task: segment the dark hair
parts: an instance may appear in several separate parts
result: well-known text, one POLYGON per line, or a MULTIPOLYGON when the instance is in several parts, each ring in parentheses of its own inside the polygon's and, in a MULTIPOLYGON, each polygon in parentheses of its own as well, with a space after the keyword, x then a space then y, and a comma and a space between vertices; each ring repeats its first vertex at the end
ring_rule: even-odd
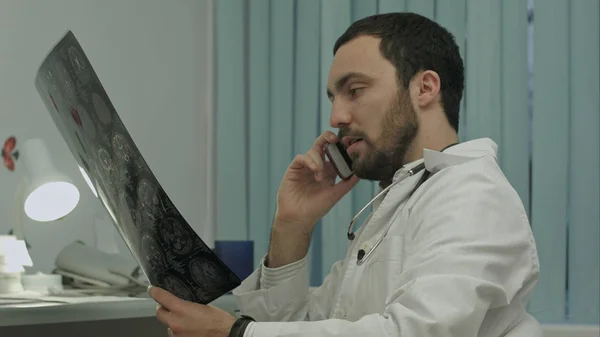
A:
POLYGON ((389 13, 366 17, 353 23, 336 42, 333 51, 334 56, 341 46, 357 37, 366 35, 381 38, 380 47, 381 54, 395 66, 399 82, 407 89, 411 79, 420 71, 429 70, 435 71, 439 75, 441 83, 441 103, 450 125, 458 132, 459 111, 464 87, 464 71, 463 62, 457 45, 452 34, 435 22, 418 14, 410 13, 389 13))

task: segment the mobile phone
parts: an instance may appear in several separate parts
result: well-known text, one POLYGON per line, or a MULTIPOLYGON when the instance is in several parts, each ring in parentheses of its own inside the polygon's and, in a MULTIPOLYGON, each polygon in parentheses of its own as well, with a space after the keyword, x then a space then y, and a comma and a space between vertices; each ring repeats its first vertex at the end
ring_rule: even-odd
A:
POLYGON ((352 161, 347 152, 344 146, 340 141, 336 143, 328 143, 324 149, 327 156, 339 177, 344 180, 349 179, 354 173, 352 169, 352 161))

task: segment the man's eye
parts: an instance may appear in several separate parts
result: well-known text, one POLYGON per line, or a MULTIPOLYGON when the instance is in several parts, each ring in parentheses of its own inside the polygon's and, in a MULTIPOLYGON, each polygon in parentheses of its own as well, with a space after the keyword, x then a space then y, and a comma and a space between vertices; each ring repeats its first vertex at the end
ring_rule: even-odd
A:
POLYGON ((361 93, 361 91, 365 88, 354 88, 350 89, 350 95, 354 97, 355 97, 361 93))

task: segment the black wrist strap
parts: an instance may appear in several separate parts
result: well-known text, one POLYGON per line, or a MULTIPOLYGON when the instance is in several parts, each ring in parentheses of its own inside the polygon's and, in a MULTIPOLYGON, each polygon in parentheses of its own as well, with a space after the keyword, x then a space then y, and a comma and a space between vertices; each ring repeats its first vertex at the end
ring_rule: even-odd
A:
POLYGON ((242 315, 241 318, 237 319, 234 323, 232 327, 228 336, 229 337, 243 337, 248 324, 255 321, 252 317, 244 315, 242 315))

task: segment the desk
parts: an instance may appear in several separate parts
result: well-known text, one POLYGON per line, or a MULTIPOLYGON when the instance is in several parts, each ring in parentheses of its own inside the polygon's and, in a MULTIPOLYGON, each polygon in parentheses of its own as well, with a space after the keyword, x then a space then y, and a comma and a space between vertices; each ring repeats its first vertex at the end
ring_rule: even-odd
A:
MULTIPOLYGON (((166 336, 166 328, 155 319, 156 302, 149 298, 88 297, 83 299, 78 298, 76 303, 35 303, 0 305, 0 336, 39 337, 58 336, 62 337, 73 336, 99 337, 142 336, 146 337, 161 336, 166 336)), ((225 295, 211 304, 233 314, 236 308, 234 296, 230 295, 225 295)))
MULTIPOLYGON (((0 305, 0 336, 37 337, 85 337, 128 337, 132 336, 149 337, 163 337, 167 336, 165 327, 156 320, 155 315, 156 303, 150 298, 126 298, 98 297, 83 300, 78 303, 65 304, 53 303, 18 305, 0 305)), ((544 336, 561 337, 588 337, 599 336, 600 330, 599 326, 543 325, 544 336)), ((233 314, 236 309, 235 298, 231 295, 225 295, 211 304, 233 314)))

